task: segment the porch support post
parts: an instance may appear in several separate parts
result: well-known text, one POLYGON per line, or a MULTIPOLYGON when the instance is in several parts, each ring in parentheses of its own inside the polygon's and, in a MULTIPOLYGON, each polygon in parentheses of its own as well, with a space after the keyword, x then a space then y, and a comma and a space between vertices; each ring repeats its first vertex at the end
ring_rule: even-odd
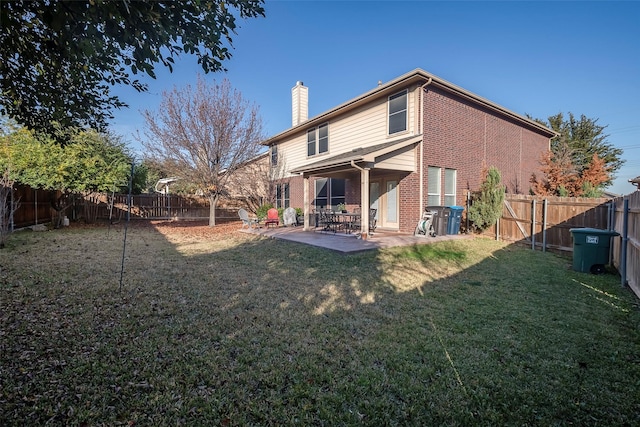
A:
POLYGON ((363 239, 367 239, 369 228, 369 221, 370 199, 369 188, 370 184, 369 179, 369 168, 362 168, 361 171, 361 228, 360 232, 363 239))
POLYGON ((310 215, 309 194, 309 178, 307 174, 303 174, 303 194, 304 202, 303 200, 304 208, 304 224, 303 228, 305 232, 310 230, 310 223, 309 219, 310 215))

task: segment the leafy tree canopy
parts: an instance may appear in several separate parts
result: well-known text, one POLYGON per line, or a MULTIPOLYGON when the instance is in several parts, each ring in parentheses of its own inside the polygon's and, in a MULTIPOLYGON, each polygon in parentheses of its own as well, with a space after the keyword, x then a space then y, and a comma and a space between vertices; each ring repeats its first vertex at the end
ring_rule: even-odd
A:
POLYGON ((571 164, 577 174, 581 175, 584 170, 590 167, 595 154, 604 164, 604 168, 608 174, 607 180, 601 183, 602 189, 612 183, 616 173, 625 162, 621 157, 624 150, 614 147, 608 140, 608 135, 604 133, 607 126, 598 125, 598 119, 594 119, 581 115, 579 119, 570 112, 566 118, 561 112, 548 118, 548 122, 539 121, 559 133, 559 137, 551 141, 551 151, 555 157, 560 158, 571 164))
POLYGON ((570 196, 575 197, 600 197, 605 188, 611 184, 615 176, 615 172, 625 163, 621 158, 623 150, 615 147, 607 140, 608 136, 604 132, 606 126, 597 125, 598 119, 591 119, 583 115, 578 119, 570 112, 567 119, 560 113, 548 118, 548 123, 538 119, 537 121, 548 126, 557 132, 559 136, 551 141, 551 151, 541 155, 542 174, 540 178, 534 173, 530 179, 532 193, 539 195, 570 196))
POLYGON ((117 1, 99 0, 77 1, 33 0, 0 1, 0 114, 8 115, 27 128, 54 133, 54 122, 64 127, 89 127, 104 130, 114 108, 126 107, 125 103, 110 94, 111 86, 117 84, 129 85, 142 92, 148 88, 133 76, 141 72, 155 78, 154 68, 159 62, 171 70, 175 57, 182 53, 195 54, 205 73, 224 70, 223 62, 231 57, 232 36, 236 31, 236 17, 247 18, 264 16, 263 0, 201 0, 181 1, 129 0, 117 1))
POLYGON ((66 137, 71 141, 63 147, 56 143, 53 138, 34 134, 32 131, 22 128, 0 137, 0 169, 9 171, 12 180, 36 188, 82 193, 111 191, 115 187, 125 186, 130 171, 131 157, 125 145, 115 135, 101 134, 92 130, 77 130, 72 133, 68 131, 66 137))

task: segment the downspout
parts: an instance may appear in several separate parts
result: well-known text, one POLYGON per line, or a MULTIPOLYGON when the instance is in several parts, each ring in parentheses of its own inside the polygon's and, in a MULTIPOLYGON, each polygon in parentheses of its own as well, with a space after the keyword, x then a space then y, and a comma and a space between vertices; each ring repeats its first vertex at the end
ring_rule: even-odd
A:
MULTIPOLYGON (((420 107, 421 111, 420 126, 420 133, 424 136, 420 143, 419 156, 420 157, 419 164, 419 203, 421 211, 425 207, 424 198, 424 141, 425 137, 424 132, 424 120, 425 116, 424 103, 424 91, 426 87, 432 83, 433 80, 430 76, 426 83, 420 87, 420 107)), ((421 215, 422 211, 418 214, 421 215)))

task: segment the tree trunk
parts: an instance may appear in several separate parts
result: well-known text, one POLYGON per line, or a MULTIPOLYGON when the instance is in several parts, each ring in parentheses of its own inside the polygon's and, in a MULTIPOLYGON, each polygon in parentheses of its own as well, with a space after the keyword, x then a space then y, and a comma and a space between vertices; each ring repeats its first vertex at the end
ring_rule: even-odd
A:
POLYGON ((218 198, 218 197, 214 195, 210 195, 212 196, 209 196, 210 209, 209 222, 209 227, 214 227, 216 224, 215 212, 217 204, 218 198))

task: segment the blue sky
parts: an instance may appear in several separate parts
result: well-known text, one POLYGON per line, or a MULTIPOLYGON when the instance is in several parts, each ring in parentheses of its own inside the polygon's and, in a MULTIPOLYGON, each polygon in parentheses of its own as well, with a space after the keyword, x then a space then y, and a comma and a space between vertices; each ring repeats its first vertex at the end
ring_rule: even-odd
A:
MULTIPOLYGON (((266 0, 266 18, 242 21, 234 40, 233 58, 226 63, 227 72, 203 75, 210 82, 225 78, 248 99, 259 106, 268 137, 291 127, 291 88, 300 80, 309 88, 309 116, 312 117, 374 88, 379 80, 386 82, 416 68, 427 71, 520 114, 545 119, 560 112, 586 116, 607 127, 608 141, 623 150, 626 162, 610 191, 626 195, 635 189, 627 180, 640 175, 640 2, 584 1, 447 1, 296 1, 266 0)), ((142 94, 123 86, 113 91, 131 107, 117 112, 111 127, 139 150, 133 134, 144 129, 141 109, 157 110, 162 91, 194 83, 201 70, 193 57, 183 56, 178 61, 173 74, 158 68, 157 80, 147 79, 150 91, 142 94)))

